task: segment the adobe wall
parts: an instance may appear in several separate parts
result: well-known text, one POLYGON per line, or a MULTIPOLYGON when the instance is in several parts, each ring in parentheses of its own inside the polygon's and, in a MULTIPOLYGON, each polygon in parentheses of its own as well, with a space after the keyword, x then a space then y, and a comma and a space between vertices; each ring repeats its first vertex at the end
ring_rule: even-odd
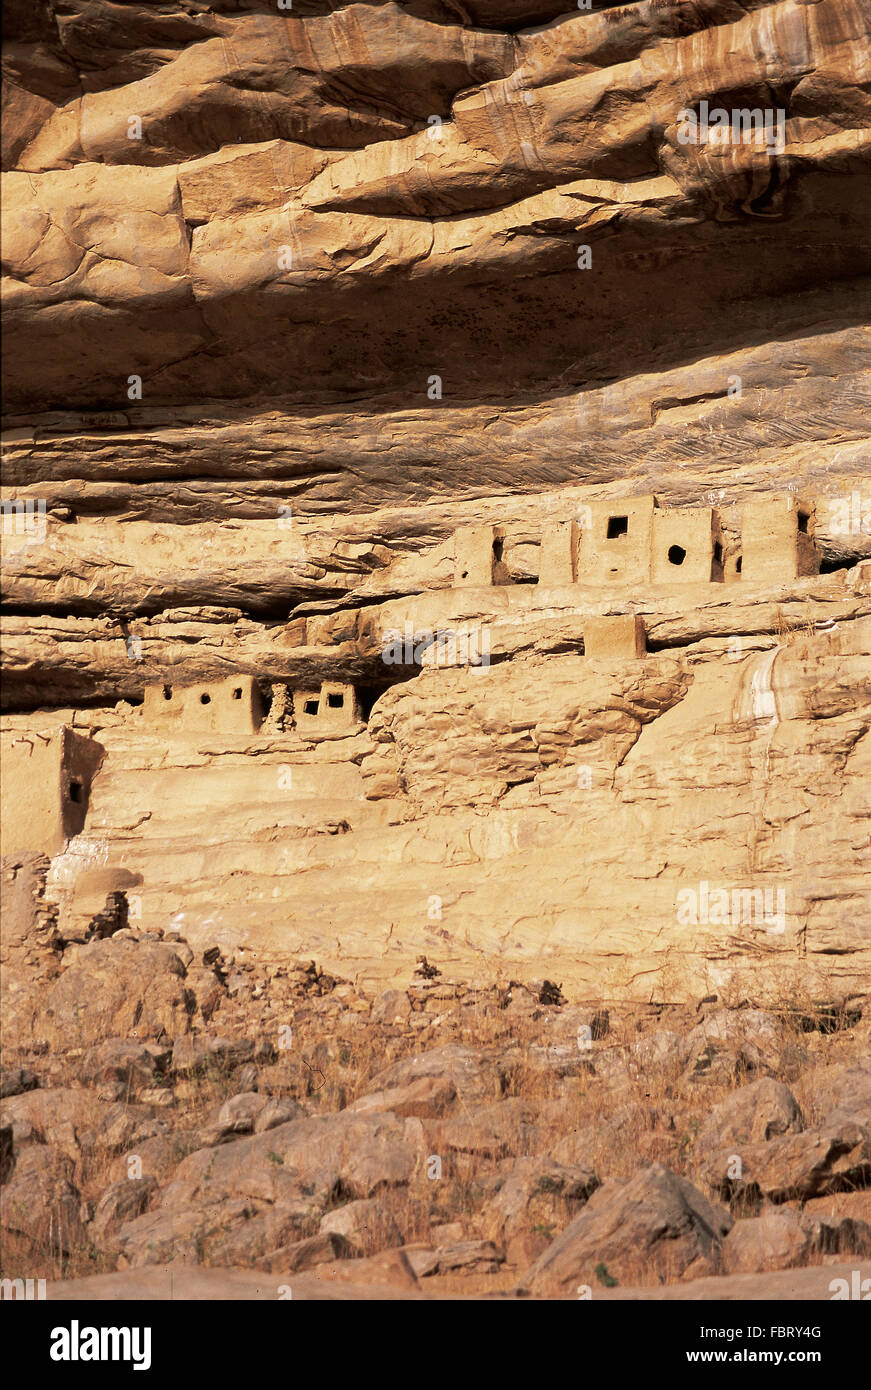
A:
POLYGON ((614 585, 646 585, 650 579, 654 497, 648 496, 592 502, 588 508, 588 522, 581 530, 579 539, 577 573, 579 582, 606 587, 614 585))
POLYGON ((493 524, 459 528, 454 535, 454 587, 483 587, 508 582, 508 571, 502 560, 503 529, 493 524))
POLYGON ((180 733, 212 732, 237 735, 258 733, 264 716, 263 704, 256 681, 250 676, 233 676, 224 680, 188 686, 177 686, 168 681, 146 687, 142 715, 144 722, 149 728, 180 733))
MULTIPOLYGON (((653 494, 643 496, 593 501, 585 505, 583 523, 573 519, 546 524, 541 532, 537 582, 540 587, 559 588, 577 583, 606 590, 614 586, 643 589, 650 585, 734 582, 776 583, 819 573, 820 557, 814 538, 814 507, 789 495, 746 503, 743 512, 741 548, 728 547, 719 510, 713 507, 659 507, 653 494)), ((455 588, 511 582, 501 556, 501 529, 492 525, 459 529, 455 534, 455 588)))
POLYGON ((93 779, 101 763, 105 750, 97 741, 63 726, 49 736, 32 733, 4 736, 2 744, 2 800, 3 852, 38 851, 51 856, 60 852, 68 840, 84 828, 93 779))
POLYGON ((356 690, 352 684, 324 681, 318 690, 294 690, 293 695, 293 712, 294 724, 301 735, 306 736, 321 737, 336 733, 350 732, 362 722, 356 690))
POLYGON ((812 505, 789 495, 745 503, 742 513, 742 560, 741 575, 743 582, 758 584, 786 582, 805 576, 819 574, 820 556, 814 537, 815 513, 812 505))
POLYGON ((575 583, 578 578, 578 557, 579 529, 576 520, 549 524, 542 532, 539 560, 538 584, 547 587, 561 587, 575 583))
POLYGON ((646 654, 646 632, 643 618, 637 615, 618 615, 585 620, 583 630, 585 656, 597 659, 633 659, 646 654))
POLYGON ((681 582, 686 583, 722 582, 724 575, 723 563, 724 547, 718 514, 711 508, 671 508, 654 510, 652 520, 651 565, 651 582, 657 584, 681 582))

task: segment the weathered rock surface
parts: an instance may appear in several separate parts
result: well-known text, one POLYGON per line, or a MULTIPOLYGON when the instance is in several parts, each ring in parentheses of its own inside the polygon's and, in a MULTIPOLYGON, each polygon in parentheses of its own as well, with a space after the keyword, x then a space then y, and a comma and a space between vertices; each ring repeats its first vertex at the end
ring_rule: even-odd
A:
POLYGON ((143 1213, 158 1190, 158 1182, 153 1176, 141 1178, 128 1178, 112 1184, 105 1192, 97 1204, 91 1226, 92 1235, 98 1239, 118 1230, 126 1221, 134 1219, 143 1213))
POLYGON ((633 1282, 633 1278, 653 1283, 696 1278, 718 1271, 720 1244, 733 1223, 726 1210, 710 1203, 699 1190, 659 1165, 650 1166, 628 1182, 610 1180, 594 1193, 579 1216, 574 1219, 530 1268, 522 1282, 534 1294, 549 1296, 566 1295, 578 1285, 608 1286, 609 1281, 633 1282))
POLYGON ((775 1139, 767 1144, 747 1144, 739 1147, 737 1153, 722 1151, 703 1164, 703 1173, 710 1187, 725 1197, 754 1199, 761 1196, 773 1202, 807 1199, 839 1191, 850 1191, 867 1186, 871 1177, 871 1132, 853 1123, 820 1131, 808 1131, 775 1139))
MULTIPOLYGON (((428 670, 382 695, 364 732, 308 746, 293 732, 245 739, 158 739, 122 719, 99 733, 109 757, 94 786, 86 828, 52 864, 46 891, 60 910, 58 931, 83 919, 75 884, 95 860, 140 873, 143 886, 128 890, 141 929, 182 925, 197 950, 216 941, 229 950, 245 944, 277 963, 291 950, 317 956, 329 970, 394 984, 421 954, 469 978, 484 960, 503 962, 518 979, 547 970, 579 997, 667 997, 674 988, 696 998, 733 986, 758 1003, 795 996, 842 1004, 864 993, 868 979, 867 808, 867 619, 775 645, 761 639, 735 658, 724 635, 610 670, 575 653, 537 655, 544 632, 529 628, 530 650, 483 672, 428 670), (721 921, 703 911, 681 913, 681 902, 704 886, 738 895, 739 908, 721 921), (758 686, 771 668, 777 723, 755 716, 758 686), (402 860, 403 874, 391 884, 391 913, 384 912, 384 864, 402 860), (208 829, 194 850, 188 841, 190 814, 201 809, 208 829)), ((717 1068, 759 1075, 771 1070, 769 1027, 752 1012, 731 1038, 717 1036, 714 1019, 700 1027, 687 1078, 706 1082, 717 1068)), ((190 980, 166 981, 167 998, 146 1015, 167 1029, 188 994, 207 1017, 220 987, 212 970, 188 965, 190 980)), ((96 941, 82 948, 94 960, 121 947, 96 941)), ((147 983, 147 995, 163 989, 161 973, 147 983)))
POLYGON ((171 944, 156 941, 141 943, 113 938, 94 942, 81 948, 70 948, 73 957, 42 998, 30 999, 31 1019, 21 1025, 35 1038, 60 1051, 73 1047, 98 1047, 107 1036, 155 1041, 162 1035, 174 1036, 186 1032, 196 999, 184 988, 185 964, 171 944))
POLYGON ((768 1210, 760 1217, 737 1221, 723 1242, 723 1262, 725 1271, 730 1274, 763 1272, 794 1267, 805 1263, 810 1253, 851 1253, 864 1257, 871 1253, 871 1228, 866 1223, 847 1220, 836 1222, 819 1222, 800 1217, 791 1209, 768 1210))
POLYGON ((815 1069, 802 1077, 802 1092, 807 1106, 814 1112, 818 1121, 828 1126, 849 1123, 862 1125, 871 1130, 871 1057, 867 1056, 855 1064, 815 1069))
POLYGON ((96 21, 83 52, 83 26, 43 15, 48 41, 20 19, 13 32, 9 139, 12 295, 10 374, 21 402, 67 402, 125 412, 127 372, 139 367, 146 402, 277 392, 292 396, 403 387, 425 397, 427 374, 452 361, 462 395, 570 371, 576 382, 607 378, 632 343, 641 369, 686 357, 713 313, 727 312, 717 346, 750 345, 770 312, 770 295, 783 295, 783 326, 803 314, 793 279, 845 281, 842 312, 849 317, 846 287, 863 265, 849 178, 867 156, 861 84, 866 32, 859 0, 763 3, 748 6, 705 4, 694 11, 643 4, 614 15, 556 11, 555 23, 513 35, 496 29, 554 17, 547 7, 487 17, 434 6, 419 16, 392 4, 356 4, 329 15, 170 14, 151 35, 96 21), (788 114, 777 179, 766 151, 750 144, 733 151, 679 142, 679 112, 702 97, 726 105, 739 90, 751 106, 779 102, 788 114), (577 241, 598 246, 596 279, 578 286, 577 241), (753 249, 764 225, 766 304, 747 294, 763 267, 753 249), (659 314, 684 301, 665 348, 657 333, 659 314), (620 306, 639 302, 647 298, 646 328, 621 320, 620 306), (63 332, 76 333, 78 354, 50 351, 63 332), (445 283, 457 303, 449 322, 439 314, 445 283), (343 332, 326 340, 320 325, 340 318, 343 332), (505 333, 508 295, 515 300, 513 332, 505 333), (476 352, 477 341, 499 344, 499 352, 476 352))
POLYGON ((546 1158, 522 1158, 511 1163, 508 1172, 493 1184, 494 1193, 485 1210, 484 1226, 495 1242, 505 1248, 513 1264, 520 1265, 534 1259, 544 1251, 555 1232, 567 1224, 599 1184, 592 1170, 562 1164, 546 1158))
POLYGON ((3 1186, 0 1196, 0 1221, 7 1235, 23 1237, 35 1252, 47 1246, 70 1254, 85 1240, 85 1231, 80 1216, 80 1195, 73 1182, 74 1168, 72 1159, 52 1146, 34 1144, 26 1146, 18 1156, 10 1179, 3 1186))
POLYGON ((367 1257, 387 1248, 403 1245, 404 1237, 394 1217, 374 1198, 351 1201, 326 1214, 320 1221, 320 1233, 336 1233, 346 1238, 358 1254, 367 1257))
POLYGON ((766 1078, 739 1088, 731 1095, 714 1107, 699 1131, 696 1141, 696 1149, 701 1152, 715 1148, 751 1144, 769 1140, 776 1136, 800 1131, 803 1127, 801 1112, 795 1098, 785 1085, 766 1078))
POLYGON ((364 1198, 386 1185, 407 1183, 424 1159, 420 1121, 384 1116, 368 1117, 346 1114, 333 1116, 319 1116, 292 1121, 262 1135, 243 1138, 233 1144, 192 1154, 179 1165, 176 1176, 187 1189, 187 1198, 207 1202, 210 1191, 227 1191, 271 1198, 286 1188, 307 1189, 330 1195, 339 1190, 364 1198))

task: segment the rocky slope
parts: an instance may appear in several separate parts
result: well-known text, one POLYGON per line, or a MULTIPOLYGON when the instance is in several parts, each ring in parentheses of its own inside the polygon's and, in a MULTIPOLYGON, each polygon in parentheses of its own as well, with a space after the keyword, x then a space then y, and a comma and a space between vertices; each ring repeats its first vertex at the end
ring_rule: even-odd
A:
MULTIPOLYGON (((857 1013, 726 1008, 712 999, 700 1006, 597 1008, 568 1004, 555 983, 466 986, 424 963, 398 988, 373 995, 300 960, 266 968, 257 953, 211 945, 195 953, 178 932, 161 934, 103 922, 79 943, 64 941, 50 915, 21 916, 7 948, 4 1067, 0 1081, 4 1276, 87 1279, 52 1288, 51 1297, 184 1297, 298 1298, 533 1297, 829 1298, 871 1269, 871 1081, 867 1021, 857 1013)), ((44 878, 46 863, 31 859, 18 872, 44 878)))

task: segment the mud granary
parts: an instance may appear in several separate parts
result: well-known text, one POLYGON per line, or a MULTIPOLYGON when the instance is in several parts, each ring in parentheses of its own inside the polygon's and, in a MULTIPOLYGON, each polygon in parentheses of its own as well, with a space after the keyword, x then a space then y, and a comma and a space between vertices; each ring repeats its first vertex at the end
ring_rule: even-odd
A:
POLYGON ((233 676, 223 680, 182 686, 166 681, 146 686, 142 711, 143 724, 150 730, 161 733, 172 732, 209 732, 244 735, 258 733, 264 717, 263 703, 257 683, 252 676, 233 676))
MULTIPOLYGON (((665 585, 706 585, 715 583, 776 584, 819 573, 821 558, 814 539, 815 507, 788 493, 750 501, 740 509, 740 527, 726 525, 718 507, 661 507, 653 493, 626 498, 600 499, 583 505, 574 517, 546 525, 541 534, 535 589, 562 588, 575 585, 598 591, 604 600, 619 595, 618 607, 641 601, 649 589, 665 585)), ((266 731, 267 705, 255 676, 245 675, 186 686, 166 681, 147 685, 141 714, 145 729, 157 733, 215 733, 244 737, 266 731)), ((349 681, 323 680, 317 685, 287 688, 285 721, 275 727, 292 728, 304 739, 339 738, 365 724, 361 692, 349 681)), ((513 585, 505 557, 505 527, 495 523, 458 528, 452 540, 452 590, 513 585)), ((645 620, 635 612, 615 612, 582 618, 584 651, 591 658, 626 661, 646 654, 645 620)), ((425 611, 438 591, 429 591, 412 606, 425 611)), ((529 604, 535 606, 534 589, 529 589, 529 604)), ((448 664, 428 659, 427 665, 448 664)))
MULTIPOLYGON (((236 736, 256 735, 263 731, 267 715, 266 702, 254 677, 246 675, 184 686, 167 681, 146 684, 141 714, 144 730, 161 735, 176 733, 184 736, 208 733, 236 736)), ((360 702, 353 683, 324 680, 317 688, 294 689, 292 693, 292 724, 303 738, 317 738, 352 732, 361 722, 360 702)))
POLYGON ((323 681, 318 689, 306 690, 297 689, 293 693, 293 722, 299 734, 304 737, 328 736, 332 733, 345 734, 352 731, 362 721, 357 693, 352 684, 332 681, 323 681))
MULTIPOLYGON (((789 494, 747 502, 741 510, 740 540, 729 540, 718 507, 661 507, 653 494, 621 499, 598 500, 581 507, 577 516, 545 526, 541 536, 538 583, 542 587, 561 587, 578 583, 603 588, 676 584, 700 584, 741 581, 749 585, 784 582, 819 573, 820 557, 814 539, 815 507, 789 494)), ((498 525, 464 528, 456 533, 454 545, 454 587, 511 583, 504 560, 504 530, 498 525)))

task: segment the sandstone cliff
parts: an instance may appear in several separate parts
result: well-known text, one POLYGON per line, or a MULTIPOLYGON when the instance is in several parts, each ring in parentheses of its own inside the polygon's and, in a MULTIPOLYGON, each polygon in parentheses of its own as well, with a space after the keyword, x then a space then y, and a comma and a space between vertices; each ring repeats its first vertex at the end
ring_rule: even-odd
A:
POLYGON ((93 734, 105 751, 82 830, 53 862, 47 890, 71 936, 124 887, 144 928, 281 955, 305 951, 344 974, 393 981, 424 951, 458 974, 554 975, 576 994, 640 1000, 799 993, 840 1005, 867 992, 871 951, 869 759, 871 755, 871 484, 868 460, 869 0, 651 0, 579 11, 558 0, 436 0, 349 4, 179 1, 19 0, 9 5, 4 68, 4 633, 6 732, 12 741, 68 723, 93 734), (717 506, 729 559, 738 553, 745 504, 790 492, 813 506, 820 573, 752 584, 539 584, 545 531, 600 501, 655 495, 661 508, 717 506), (255 735, 153 730, 140 708, 146 686, 177 687, 251 675, 273 710, 255 735), (783 111, 782 147, 684 142, 680 114, 701 105, 783 111), (384 632, 486 629, 492 665, 384 664, 384 632), (307 739, 280 692, 317 690, 324 680, 357 688, 361 718, 338 737, 307 739), (468 525, 498 526, 502 569, 496 586, 455 587, 454 535, 468 525), (639 662, 590 658, 585 628, 607 613, 641 616, 649 654, 639 662), (771 894, 764 918, 702 911, 701 889, 771 894))

